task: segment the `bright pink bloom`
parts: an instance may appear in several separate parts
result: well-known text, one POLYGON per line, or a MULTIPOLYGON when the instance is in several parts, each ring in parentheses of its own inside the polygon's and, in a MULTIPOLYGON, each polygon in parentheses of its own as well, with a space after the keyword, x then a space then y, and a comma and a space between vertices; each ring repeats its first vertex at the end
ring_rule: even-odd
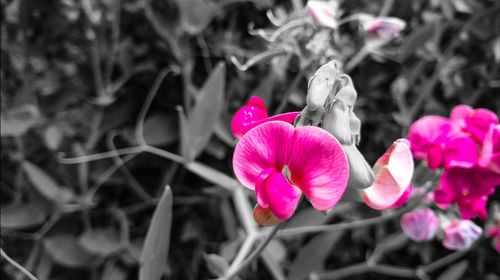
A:
POLYGON ((379 38, 383 41, 386 42, 397 36, 401 30, 403 30, 406 26, 406 22, 398 18, 390 17, 379 17, 366 22, 364 27, 366 32, 374 35, 379 38))
POLYGON ((296 128, 286 122, 274 121, 257 126, 244 135, 236 147, 233 158, 233 169, 238 180, 248 189, 255 190, 258 204, 262 209, 257 208, 259 213, 264 213, 267 207, 280 220, 289 219, 294 211, 303 192, 308 198, 315 209, 322 211, 330 209, 339 201, 346 188, 349 173, 347 159, 340 144, 331 134, 317 127, 307 126, 296 128))
POLYGON ((485 136, 483 143, 481 152, 481 156, 478 163, 481 167, 489 168, 495 172, 500 174, 500 125, 491 124, 487 134, 485 136))
POLYGON ((306 15, 313 17, 316 22, 321 25, 332 28, 337 28, 337 22, 335 18, 335 14, 337 10, 338 6, 337 1, 324 2, 326 1, 308 0, 306 8, 306 15))
POLYGON ((452 111, 450 115, 450 119, 454 122, 458 124, 463 130, 471 134, 474 139, 478 144, 482 144, 486 134, 488 131, 491 124, 498 124, 498 118, 496 114, 489 110, 480 108, 475 110, 467 105, 457 105, 452 111))
POLYGON ((264 103, 259 97, 253 96, 249 100, 247 105, 239 109, 234 116, 232 120, 231 126, 234 137, 240 138, 251 129, 263 123, 271 121, 282 121, 293 124, 295 119, 301 112, 292 112, 269 117, 264 103))
POLYGON ((500 220, 499 218, 498 225, 487 228, 485 232, 485 235, 489 237, 493 237, 494 239, 495 244, 495 248, 500 254, 500 220))
POLYGON ((473 242, 474 242, 479 238, 482 233, 482 229, 478 226, 472 222, 468 220, 457 220, 453 219, 442 227, 445 235, 443 242, 444 247, 453 250, 457 250, 466 249, 471 246, 473 242))
POLYGON ((374 184, 360 192, 365 203, 372 208, 379 210, 397 207, 405 203, 412 193, 412 188, 410 183, 413 173, 414 165, 412 155, 410 151, 410 143, 405 139, 397 139, 394 143, 386 152, 383 156, 378 159, 373 168, 376 179, 374 184))
POLYGON ((411 143, 412 154, 415 158, 426 160, 430 169, 436 169, 443 166, 448 168, 455 167, 471 168, 476 164, 479 156, 477 147, 473 139, 468 135, 460 130, 460 126, 453 122, 445 118, 437 116, 425 116, 415 122, 411 127, 407 138, 411 143))
POLYGON ((463 219, 471 219, 477 216, 481 220, 485 220, 487 216, 486 204, 488 197, 487 195, 477 198, 471 198, 463 197, 457 200, 458 209, 463 219))
POLYGON ((427 208, 417 211, 406 213, 401 217, 401 225, 403 230, 407 236, 416 241, 420 241, 431 240, 434 236, 441 222, 435 216, 434 212, 427 208))

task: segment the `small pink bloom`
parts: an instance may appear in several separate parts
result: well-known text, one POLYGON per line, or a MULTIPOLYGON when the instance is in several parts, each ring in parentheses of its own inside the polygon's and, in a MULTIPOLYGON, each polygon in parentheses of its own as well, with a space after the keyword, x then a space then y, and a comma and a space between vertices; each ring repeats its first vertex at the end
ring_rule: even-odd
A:
POLYGON ((478 226, 472 222, 468 220, 457 220, 453 219, 442 227, 445 235, 443 242, 444 247, 453 250, 457 250, 466 249, 471 246, 473 242, 474 242, 479 238, 482 233, 482 229, 478 226))
POLYGON ((495 248, 500 254, 500 220, 499 218, 498 225, 494 226, 492 226, 486 229, 485 234, 487 237, 491 237, 494 238, 495 248))
POLYGON ((460 214, 463 219, 471 219, 477 216, 481 220, 485 220, 487 216, 486 204, 488 197, 487 195, 477 198, 471 198, 463 197, 457 200, 457 204, 460 214))
POLYGON ((481 156, 478 163, 481 167, 489 168, 495 172, 500 174, 500 125, 491 124, 489 129, 484 139, 481 152, 481 156))
POLYGON ((416 211, 407 213, 404 214, 401 219, 401 224, 402 228, 406 235, 416 241, 420 241, 431 240, 434 236, 440 224, 440 222, 436 217, 433 211, 428 208, 416 211))
POLYGON ((401 30, 402 31, 406 26, 406 22, 398 18, 390 17, 378 17, 366 22, 364 25, 365 31, 370 34, 372 34, 379 38, 383 41, 386 42, 397 36, 401 30))
POLYGON ((457 105, 452 111, 450 115, 450 120, 458 124, 465 131, 471 134, 474 139, 478 144, 482 144, 491 124, 498 124, 498 118, 496 114, 489 110, 480 108, 475 110, 467 105, 457 105))
MULTIPOLYGON (((286 122, 278 121, 272 121, 258 126, 246 133, 235 148, 233 159, 233 169, 238 180, 248 189, 255 190, 258 204, 261 209, 254 211, 254 216, 268 213, 267 207, 278 220, 285 220, 291 217, 303 192, 308 198, 315 209, 322 211, 330 209, 338 202, 345 190, 347 183, 349 170, 346 156, 340 144, 332 135, 320 128, 311 126, 296 128, 286 122)), ((256 217, 256 222, 262 222, 261 217, 256 217)))
POLYGON ((247 105, 239 109, 234 116, 232 120, 231 126, 234 137, 240 138, 246 133, 253 128, 263 123, 271 121, 282 121, 294 124, 293 123, 295 119, 301 112, 292 112, 269 117, 264 103, 259 97, 253 96, 249 100, 247 105))
POLYGON ((436 169, 443 166, 448 168, 455 167, 471 168, 476 164, 479 156, 477 148, 472 138, 461 130, 459 125, 445 118, 437 116, 426 116, 416 121, 411 127, 407 138, 411 143, 412 154, 415 158, 426 160, 430 169, 436 169))
POLYGON ((413 174, 414 165, 412 156, 410 150, 410 143, 405 139, 397 139, 394 143, 383 156, 378 159, 373 168, 376 179, 374 184, 360 192, 365 203, 372 208, 379 210, 393 208, 404 203, 408 199, 411 194, 412 190, 410 182, 413 174))
POLYGON ((306 15, 313 17, 316 22, 321 25, 332 28, 337 28, 337 22, 335 18, 335 14, 337 11, 338 5, 336 1, 329 1, 329 2, 313 0, 308 0, 306 8, 306 15))

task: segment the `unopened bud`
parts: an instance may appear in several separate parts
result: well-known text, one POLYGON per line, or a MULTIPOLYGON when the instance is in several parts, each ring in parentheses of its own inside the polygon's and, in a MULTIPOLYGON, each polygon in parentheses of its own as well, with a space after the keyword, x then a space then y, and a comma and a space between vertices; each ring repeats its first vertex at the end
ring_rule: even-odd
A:
POLYGON ((366 188, 372 185, 375 180, 375 176, 370 166, 367 162, 364 157, 353 143, 350 145, 343 145, 343 148, 347 156, 349 164, 349 173, 348 188, 354 187, 352 188, 362 189, 366 188))

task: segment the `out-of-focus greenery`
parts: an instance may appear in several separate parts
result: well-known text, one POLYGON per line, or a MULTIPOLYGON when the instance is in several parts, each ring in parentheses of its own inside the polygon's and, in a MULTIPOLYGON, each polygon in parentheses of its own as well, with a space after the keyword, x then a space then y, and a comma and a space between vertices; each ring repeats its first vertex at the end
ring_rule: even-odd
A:
MULTIPOLYGON (((243 239, 243 230, 229 190, 219 187, 224 183, 203 178, 180 160, 172 161, 150 153, 131 154, 94 161, 83 159, 77 164, 66 164, 63 159, 141 145, 143 139, 147 144, 201 163, 229 176, 233 176, 231 162, 235 141, 230 132, 230 117, 253 95, 263 97, 270 113, 301 110, 305 104, 307 80, 321 64, 333 58, 347 65, 364 46, 365 41, 357 21, 342 24, 335 32, 310 25, 269 42, 258 36, 258 30, 269 32, 276 30, 265 13, 271 10, 277 19, 290 20, 304 15, 303 1, 241 0, 1 0, 1 202, 2 250, 41 279, 137 279, 142 247, 156 206, 169 185, 173 194, 171 235, 165 234, 169 254, 164 266, 164 279, 205 279, 216 276, 234 257, 243 239), (258 53, 274 54, 244 71, 237 68, 234 61, 248 61, 258 53), (321 33, 326 49, 316 52, 300 47, 316 42, 314 36, 321 33), (142 123, 141 108, 150 108, 142 123), (149 96, 154 96, 150 106, 143 107, 149 96)), ((358 92, 355 111, 363 123, 360 150, 372 164, 395 139, 405 136, 411 123, 423 115, 432 114, 447 116, 454 105, 463 104, 490 109, 498 114, 500 107, 500 3, 495 0, 393 0, 340 1, 339 19, 359 13, 399 17, 408 23, 401 36, 366 56, 348 71, 358 92)), ((385 236, 399 230, 398 219, 390 222, 346 232, 316 234, 273 240, 265 262, 257 262, 241 274, 242 279, 266 279, 283 275, 291 279, 301 279, 313 271, 335 269, 361 262, 385 236)), ((466 268, 453 279, 499 279, 499 258, 489 242, 483 240, 464 258, 466 268)), ((437 241, 419 244, 409 243, 384 257, 384 263, 414 268, 450 253, 437 241)), ((352 221, 374 216, 378 213, 360 204, 340 206, 330 222, 352 221)), ((291 226, 323 223, 325 219, 321 214, 300 208, 291 226)), ((13 266, 2 260, 3 273, 24 279, 13 266)), ((375 272, 351 276, 357 279, 392 279, 375 272)), ((442 268, 428 274, 434 279, 446 269, 442 268)), ((464 263, 458 263, 450 274, 463 269, 464 263)), ((498 190, 489 201, 499 200, 498 190)), ((157 209, 167 209, 168 199, 157 209)))

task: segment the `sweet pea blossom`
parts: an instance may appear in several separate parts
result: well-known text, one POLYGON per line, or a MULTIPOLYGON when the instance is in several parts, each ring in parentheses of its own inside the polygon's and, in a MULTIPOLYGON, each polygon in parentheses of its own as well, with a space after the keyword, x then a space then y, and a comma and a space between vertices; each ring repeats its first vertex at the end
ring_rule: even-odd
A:
POLYGON ((482 144, 491 124, 498 124, 498 116, 490 110, 481 108, 475 110, 469 106, 465 105, 457 105, 452 111, 450 115, 450 120, 456 123, 466 132, 470 133, 471 135, 478 144, 482 144))
POLYGON ((295 119, 301 112, 293 112, 277 115, 272 117, 268 117, 267 109, 262 99, 253 95, 249 100, 246 106, 239 109, 234 116, 232 120, 231 126, 232 132, 235 137, 240 138, 246 133, 253 128, 263 123, 271 121, 283 121, 289 123, 293 123, 295 119))
POLYGON ((485 231, 485 235, 488 237, 490 237, 494 238, 495 248, 500 254, 500 218, 498 221, 498 225, 489 227, 485 231))
POLYGON ((394 143, 386 152, 383 156, 378 159, 373 168, 375 176, 375 181, 373 185, 363 190, 361 193, 362 198, 367 205, 377 210, 395 208, 400 206, 406 202, 412 193, 412 187, 410 183, 413 174, 414 166, 412 155, 410 149, 410 143, 405 139, 397 139, 394 143))
POLYGON ((406 22, 398 18, 390 17, 379 17, 367 22, 364 27, 367 33, 372 34, 386 42, 397 36, 401 30, 403 30, 406 26, 406 22))
POLYGON ((468 248, 480 237, 482 233, 482 229, 478 226, 472 222, 468 220, 460 220, 452 219, 443 225, 443 230, 445 235, 445 239, 443 241, 443 246, 451 250, 459 250, 468 248))
POLYGON ((420 241, 431 240, 434 236, 440 224, 440 222, 437 218, 432 210, 427 208, 416 211, 405 213, 401 219, 401 226, 406 235, 412 239, 416 241, 420 241))
POLYGON ((257 126, 244 135, 236 146, 233 158, 233 167, 236 177, 244 187, 255 191, 258 205, 254 211, 254 218, 262 225, 269 225, 290 218, 294 212, 302 193, 306 195, 314 208, 321 211, 329 210, 340 200, 346 188, 349 174, 347 159, 339 142, 331 135, 321 128, 309 126, 294 128, 291 124, 280 121, 272 121, 257 126))
POLYGON ((481 156, 478 162, 479 166, 490 169, 499 174, 500 174, 500 125, 491 124, 489 129, 487 133, 484 138, 481 152, 481 156))
POLYGON ((312 17, 315 21, 317 23, 326 27, 333 28, 337 28, 337 22, 335 18, 335 15, 338 9, 338 5, 337 1, 329 1, 329 2, 313 0, 308 0, 306 7, 306 15, 312 17))

